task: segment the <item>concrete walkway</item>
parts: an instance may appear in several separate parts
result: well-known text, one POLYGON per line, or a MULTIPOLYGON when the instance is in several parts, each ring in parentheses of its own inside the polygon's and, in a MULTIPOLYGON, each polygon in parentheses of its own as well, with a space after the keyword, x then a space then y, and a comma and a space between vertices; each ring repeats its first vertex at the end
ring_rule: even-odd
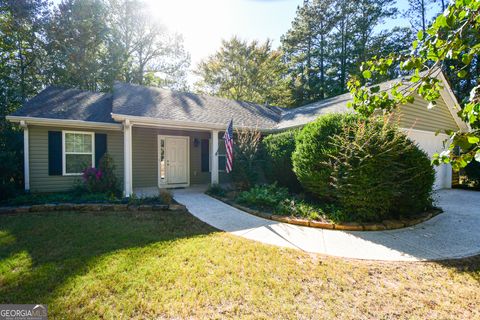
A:
POLYGON ((257 217, 237 209, 204 194, 202 189, 197 188, 174 190, 174 199, 185 205, 192 214, 201 220, 217 228, 248 239, 279 246, 299 249, 304 251, 349 258, 376 260, 405 261, 417 261, 459 258, 480 254, 480 192, 457 190, 442 190, 437 193, 437 205, 441 206, 445 212, 424 223, 404 229, 384 231, 353 232, 318 229, 277 222, 257 217))

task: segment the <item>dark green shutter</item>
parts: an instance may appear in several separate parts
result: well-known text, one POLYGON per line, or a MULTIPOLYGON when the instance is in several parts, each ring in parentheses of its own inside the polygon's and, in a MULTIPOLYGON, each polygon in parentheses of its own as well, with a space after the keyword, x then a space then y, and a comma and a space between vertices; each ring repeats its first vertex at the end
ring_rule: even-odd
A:
POLYGON ((62 132, 58 131, 48 131, 48 169, 49 175, 62 175, 62 132))
POLYGON ((207 139, 202 139, 201 142, 201 172, 209 172, 209 163, 210 159, 209 154, 209 140, 207 139))
POLYGON ((99 162, 100 160, 107 151, 107 136, 106 134, 102 134, 96 133, 95 136, 95 167, 99 167, 99 162))

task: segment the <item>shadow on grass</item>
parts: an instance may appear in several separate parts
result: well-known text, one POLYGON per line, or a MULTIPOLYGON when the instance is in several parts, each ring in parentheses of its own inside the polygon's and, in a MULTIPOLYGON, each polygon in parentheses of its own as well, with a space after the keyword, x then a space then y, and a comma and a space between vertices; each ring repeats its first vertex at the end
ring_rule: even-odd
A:
POLYGON ((480 284, 480 255, 461 259, 448 260, 436 261, 436 263, 449 268, 454 269, 459 273, 468 275, 474 279, 480 284))
POLYGON ((66 212, 53 212, 41 214, 27 214, 0 216, 0 303, 47 303, 55 294, 55 290, 60 287, 70 278, 87 273, 96 260, 107 254, 131 248, 139 248, 155 243, 162 242, 166 244, 173 243, 175 240, 209 234, 217 230, 200 221, 188 213, 173 213, 161 212, 139 213, 108 212, 104 213, 66 212))

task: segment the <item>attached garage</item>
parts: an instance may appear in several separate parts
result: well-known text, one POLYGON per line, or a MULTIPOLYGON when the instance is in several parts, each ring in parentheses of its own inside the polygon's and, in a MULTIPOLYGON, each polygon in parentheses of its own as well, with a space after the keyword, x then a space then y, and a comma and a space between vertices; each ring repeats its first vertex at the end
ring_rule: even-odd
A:
MULTIPOLYGON (((440 134, 436 136, 433 132, 411 129, 407 131, 407 135, 414 141, 431 157, 436 153, 440 153, 444 149, 444 145, 449 137, 445 134, 440 134)), ((434 189, 451 188, 452 182, 452 170, 451 165, 447 164, 443 164, 443 165, 435 167, 436 175, 436 180, 434 185, 434 189)))
MULTIPOLYGON (((457 116, 458 108, 458 104, 455 97, 442 73, 440 71, 437 76, 443 84, 443 89, 435 107, 431 108, 428 107, 429 103, 419 96, 415 97, 415 101, 410 104, 400 106, 398 110, 395 114, 395 119, 410 138, 414 141, 430 156, 436 153, 443 151, 448 141, 448 136, 442 132, 447 129, 457 131, 457 130, 468 131, 468 126, 457 116)), ((322 115, 330 113, 339 113, 354 112, 346 106, 351 97, 348 93, 334 97, 293 109, 282 112, 282 116, 278 128, 283 130, 295 127, 300 127, 314 120, 322 115)), ((450 165, 442 165, 435 168, 437 174, 434 189, 451 188, 452 180, 452 170, 450 165)), ((381 90, 388 90, 397 80, 393 80, 380 84, 381 90)))

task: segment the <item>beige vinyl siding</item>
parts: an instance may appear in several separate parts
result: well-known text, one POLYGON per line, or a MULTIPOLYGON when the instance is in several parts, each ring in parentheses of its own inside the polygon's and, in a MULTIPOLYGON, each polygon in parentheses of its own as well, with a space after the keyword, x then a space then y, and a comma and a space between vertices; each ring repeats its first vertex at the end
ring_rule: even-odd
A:
POLYGON ((196 148, 194 145, 194 139, 210 139, 210 132, 202 132, 175 130, 157 129, 153 128, 133 127, 132 136, 132 177, 133 188, 150 187, 158 186, 158 135, 185 136, 190 137, 190 184, 201 184, 210 182, 210 172, 201 172, 201 150, 200 143, 196 148))
POLYGON ((116 174, 120 182, 120 187, 123 187, 123 133, 119 131, 93 130, 85 129, 77 129, 57 127, 37 126, 29 126, 30 158, 30 188, 31 192, 53 192, 66 191, 72 188, 76 181, 81 181, 81 176, 60 176, 62 175, 50 176, 48 173, 48 131, 60 131, 64 130, 103 133, 107 134, 107 152, 113 157, 116 167, 116 174))
POLYGON ((400 127, 409 129, 411 128, 419 130, 430 131, 435 132, 439 130, 451 129, 452 130, 458 130, 458 127, 443 98, 438 99, 437 104, 434 108, 430 109, 427 108, 428 102, 418 96, 415 99, 414 103, 401 106, 398 113, 400 116, 400 127))

